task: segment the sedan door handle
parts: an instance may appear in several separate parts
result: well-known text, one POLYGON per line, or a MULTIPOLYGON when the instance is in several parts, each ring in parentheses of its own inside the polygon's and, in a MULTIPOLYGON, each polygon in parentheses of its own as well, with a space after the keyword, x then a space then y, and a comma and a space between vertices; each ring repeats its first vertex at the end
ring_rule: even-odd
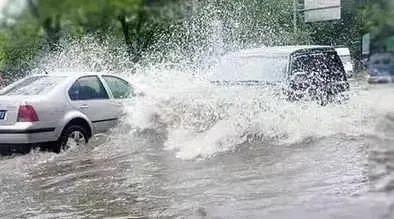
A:
POLYGON ((80 109, 88 109, 90 107, 88 105, 84 104, 82 105, 80 105, 80 109))

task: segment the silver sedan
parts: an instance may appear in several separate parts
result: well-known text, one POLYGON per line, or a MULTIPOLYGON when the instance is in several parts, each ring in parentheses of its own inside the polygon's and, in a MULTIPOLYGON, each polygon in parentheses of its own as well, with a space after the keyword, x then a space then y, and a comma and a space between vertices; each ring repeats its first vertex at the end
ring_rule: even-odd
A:
POLYGON ((6 148, 12 150, 19 149, 22 144, 23 147, 45 143, 51 146, 54 151, 58 152, 69 147, 73 144, 84 144, 88 142, 91 137, 99 133, 103 133, 115 126, 124 113, 123 104, 124 101, 134 96, 134 92, 132 86, 124 79, 118 76, 107 74, 93 73, 73 74, 50 74, 29 76, 10 85, 1 90, 0 97, 0 150, 6 148))

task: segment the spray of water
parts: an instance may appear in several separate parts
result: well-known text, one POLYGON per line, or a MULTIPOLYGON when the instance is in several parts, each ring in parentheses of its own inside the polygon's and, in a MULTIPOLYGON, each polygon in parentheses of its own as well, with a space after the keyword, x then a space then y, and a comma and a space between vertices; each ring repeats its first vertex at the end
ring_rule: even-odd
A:
MULTIPOLYGON (((128 78, 140 95, 126 106, 128 115, 123 121, 123 125, 127 124, 128 132, 121 131, 123 137, 133 144, 133 136, 142 130, 149 129, 156 130, 159 135, 165 133, 167 139, 164 144, 165 149, 176 151, 176 156, 182 159, 207 158, 221 152, 230 151, 245 142, 256 141, 278 144, 294 144, 312 138, 319 138, 335 135, 357 136, 375 134, 376 120, 385 115, 394 106, 387 104, 376 106, 376 94, 359 89, 354 89, 349 93, 350 99, 345 104, 322 106, 308 102, 289 102, 280 96, 280 92, 264 87, 227 86, 221 87, 210 83, 207 78, 210 67, 220 55, 227 51, 246 47, 267 45, 290 44, 296 39, 280 25, 281 20, 271 20, 268 9, 265 19, 256 19, 257 8, 265 7, 256 2, 247 5, 239 3, 208 4, 196 3, 185 7, 192 16, 179 25, 168 35, 163 36, 143 57, 139 63, 133 63, 122 45, 110 39, 97 41, 94 37, 87 37, 81 40, 65 40, 60 50, 43 57, 37 70, 78 72, 85 71, 103 71, 121 75, 128 78)), ((119 135, 119 128, 113 131, 112 135, 119 135)))

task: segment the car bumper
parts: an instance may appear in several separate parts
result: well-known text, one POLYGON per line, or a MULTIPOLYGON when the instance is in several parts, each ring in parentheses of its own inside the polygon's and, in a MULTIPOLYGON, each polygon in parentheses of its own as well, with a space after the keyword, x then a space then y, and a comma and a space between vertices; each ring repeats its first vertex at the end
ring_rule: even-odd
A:
POLYGON ((48 127, 33 127, 28 124, 19 124, 12 126, 0 126, 0 144, 31 144, 38 143, 55 141, 57 140, 56 135, 56 128, 48 127))

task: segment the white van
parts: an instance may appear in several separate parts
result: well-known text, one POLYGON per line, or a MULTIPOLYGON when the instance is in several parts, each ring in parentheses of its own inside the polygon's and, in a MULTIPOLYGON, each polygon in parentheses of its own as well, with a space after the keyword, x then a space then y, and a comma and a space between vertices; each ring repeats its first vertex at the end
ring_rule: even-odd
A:
POLYGON ((345 71, 348 78, 353 76, 354 72, 354 65, 352 60, 351 55, 349 48, 341 47, 343 48, 337 48, 335 49, 337 52, 344 66, 345 71))
POLYGON ((349 89, 349 86, 343 65, 337 53, 333 47, 325 46, 285 46, 281 47, 267 47, 243 50, 226 54, 219 61, 212 73, 210 80, 216 83, 233 84, 280 84, 284 89, 290 100, 297 100, 307 96, 313 99, 330 99, 329 96, 334 96, 349 89))

